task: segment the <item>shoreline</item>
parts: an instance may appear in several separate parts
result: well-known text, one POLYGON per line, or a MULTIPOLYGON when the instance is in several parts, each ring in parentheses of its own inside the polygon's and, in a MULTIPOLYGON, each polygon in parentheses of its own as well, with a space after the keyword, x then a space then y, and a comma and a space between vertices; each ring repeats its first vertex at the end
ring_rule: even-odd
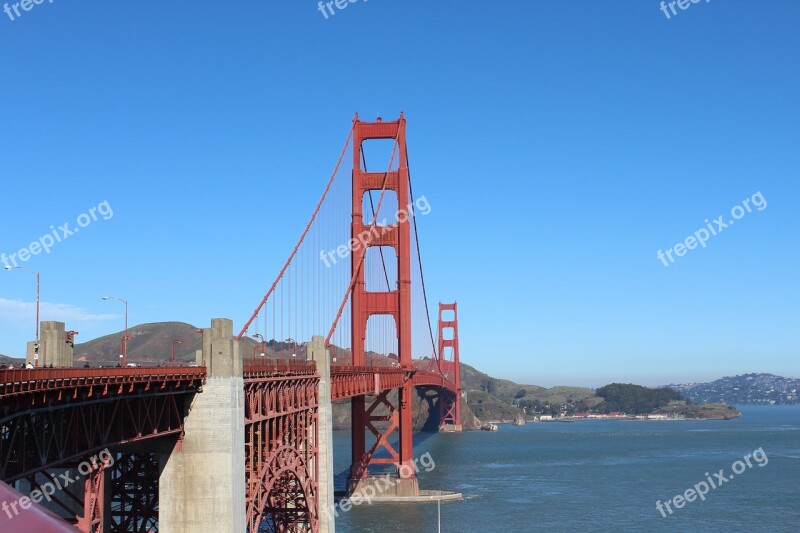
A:
MULTIPOLYGON (((663 417, 654 418, 630 416, 624 416, 602 417, 595 416, 589 417, 569 417, 546 419, 526 420, 524 424, 545 423, 564 423, 584 421, 612 421, 616 420, 621 421, 652 422, 687 421, 720 420, 730 420, 741 417, 741 412, 736 415, 728 417, 723 416, 701 417, 663 417)), ((510 420, 490 420, 485 423, 487 424, 510 425, 515 426, 514 422, 510 420)))

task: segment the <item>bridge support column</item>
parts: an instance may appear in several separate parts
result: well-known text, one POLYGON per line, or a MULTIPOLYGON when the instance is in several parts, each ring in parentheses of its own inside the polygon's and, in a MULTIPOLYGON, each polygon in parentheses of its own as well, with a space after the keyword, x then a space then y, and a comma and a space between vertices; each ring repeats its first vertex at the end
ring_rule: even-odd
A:
MULTIPOLYGON (((352 209, 351 237, 367 243, 351 256, 351 275, 355 280, 351 297, 351 332, 353 365, 365 367, 367 325, 371 316, 388 315, 393 316, 397 334, 398 362, 403 369, 412 370, 411 290, 412 286, 410 224, 408 218, 391 225, 364 224, 363 197, 370 191, 394 191, 399 205, 404 205, 411 200, 407 159, 405 119, 402 114, 396 122, 361 122, 356 115, 353 131, 352 209), (367 290, 366 276, 363 262, 369 248, 377 246, 393 247, 396 253, 397 287, 381 291, 367 290), (362 169, 363 142, 375 139, 393 139, 396 144, 396 159, 387 171, 369 173, 362 169), (378 237, 372 233, 377 227, 381 228, 378 237)), ((363 396, 351 400, 352 426, 352 444, 349 489, 352 494, 368 478, 370 465, 393 465, 401 481, 397 486, 409 493, 419 492, 413 467, 412 415, 413 385, 407 381, 400 390, 396 405, 390 403, 385 394, 380 395, 368 407, 363 396), (365 436, 367 430, 378 439, 377 445, 367 451, 365 436), (391 458, 374 458, 374 453, 380 448, 387 450, 391 458), (395 431, 399 441, 396 447, 388 442, 395 431), (373 423, 379 423, 380 431, 373 423)))
POLYGON ((324 337, 315 335, 308 346, 308 352, 311 359, 316 362, 317 373, 320 375, 318 406, 318 463, 317 467, 319 516, 320 533, 335 533, 335 527, 333 510, 334 499, 332 428, 331 380, 330 373, 330 357, 328 352, 325 348, 324 337))
POLYGON ((73 367, 73 332, 67 332, 65 322, 49 321, 43 321, 40 325, 40 339, 27 342, 26 363, 36 364, 40 367, 51 364, 55 367, 73 367), (35 346, 39 342, 38 355, 38 360, 35 346))
POLYGON ((242 366, 238 342, 233 339, 233 322, 227 319, 213 319, 211 328, 204 329, 203 357, 208 367, 208 377, 201 393, 196 395, 185 420, 185 436, 174 448, 163 453, 159 489, 160 502, 159 527, 160 533, 186 533, 198 531, 228 533, 245 533, 246 526, 244 418, 244 390, 242 366))
POLYGON ((440 431, 447 432, 462 432, 461 409, 462 391, 461 389, 457 302, 446 304, 440 302, 438 320, 438 361, 440 372, 448 379, 456 384, 457 389, 453 395, 442 395, 439 400, 440 410, 440 431), (452 313, 449 317, 445 317, 445 313, 452 313))

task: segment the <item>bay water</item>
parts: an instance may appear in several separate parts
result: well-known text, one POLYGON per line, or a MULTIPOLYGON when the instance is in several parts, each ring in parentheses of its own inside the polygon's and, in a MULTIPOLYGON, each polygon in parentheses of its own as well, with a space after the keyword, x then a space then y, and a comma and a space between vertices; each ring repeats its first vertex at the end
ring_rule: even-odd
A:
MULTIPOLYGON (((624 532, 800 532, 800 406, 740 406, 743 416, 734 420, 638 421, 606 420, 530 423, 521 427, 501 424, 499 432, 472 431, 459 434, 416 434, 415 457, 429 453, 436 468, 418 473, 421 488, 463 492, 463 501, 441 504, 441 532, 576 532, 591 531, 624 532), (678 494, 685 498, 687 489, 705 491, 702 481, 709 487, 703 501, 696 496, 677 509, 673 500, 678 494), (656 507, 660 500, 664 514, 656 507), (663 502, 670 501, 669 513, 663 502)), ((336 523, 337 532, 437 532, 437 504, 362 504, 339 514, 336 523)), ((344 489, 350 451, 350 432, 334 432, 334 455, 337 490, 344 489)))

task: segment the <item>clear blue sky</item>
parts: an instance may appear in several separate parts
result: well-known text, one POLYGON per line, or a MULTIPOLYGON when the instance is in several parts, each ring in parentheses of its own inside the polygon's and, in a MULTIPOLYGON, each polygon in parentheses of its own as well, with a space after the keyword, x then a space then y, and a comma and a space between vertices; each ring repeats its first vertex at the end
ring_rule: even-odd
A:
MULTIPOLYGON (((752 371, 800 376, 799 206, 800 202, 800 2, 789 0, 701 2, 667 20, 657 1, 354 2, 326 20, 311 0, 220 2, 55 2, 36 5, 15 20, 0 12, 2 103, 0 114, 1 253, 10 254, 106 200, 114 212, 23 264, 42 273, 43 320, 66 320, 84 341, 122 329, 122 305, 99 300, 106 292, 131 299, 131 323, 176 320, 207 326, 211 317, 228 316, 241 325, 280 266, 306 220, 334 162, 355 111, 368 119, 406 112, 415 192, 428 198, 434 210, 419 222, 430 295, 433 300, 459 300, 462 360, 494 375, 540 385, 572 384, 598 386, 614 380, 650 384, 699 380, 752 371), (682 240, 759 191, 767 203, 666 268, 656 255, 682 240)), ((0 353, 19 356, 33 333, 33 279, 22 271, 0 272, 0 353)))

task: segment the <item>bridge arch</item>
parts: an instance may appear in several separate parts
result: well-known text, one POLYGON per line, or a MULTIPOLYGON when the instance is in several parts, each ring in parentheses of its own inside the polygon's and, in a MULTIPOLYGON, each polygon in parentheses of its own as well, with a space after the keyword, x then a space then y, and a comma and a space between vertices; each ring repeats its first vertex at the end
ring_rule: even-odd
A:
POLYGON ((262 527, 266 525, 267 531, 317 531, 318 522, 317 489, 315 481, 316 477, 303 457, 294 446, 284 445, 272 451, 267 462, 258 474, 248 508, 248 526, 251 533, 263 531, 262 527))

